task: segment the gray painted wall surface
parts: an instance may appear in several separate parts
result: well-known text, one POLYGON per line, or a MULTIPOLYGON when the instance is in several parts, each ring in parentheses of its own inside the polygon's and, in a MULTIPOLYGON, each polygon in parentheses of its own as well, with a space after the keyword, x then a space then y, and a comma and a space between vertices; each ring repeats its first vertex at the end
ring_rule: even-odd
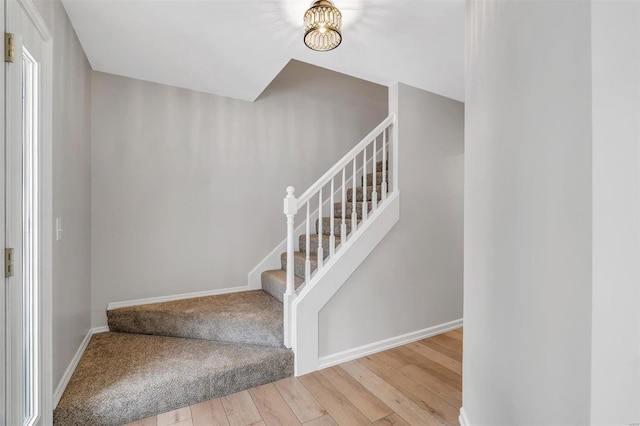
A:
POLYGON ((467 1, 467 49, 465 170, 464 337, 463 405, 471 425, 502 425, 543 424, 584 425, 590 422, 591 275, 592 189, 590 3, 585 1, 557 2, 467 1))
POLYGON ((322 310, 319 317, 321 357, 462 318, 463 258, 463 218, 464 104, 438 95, 400 84, 398 96, 399 156, 399 181, 401 197, 400 220, 386 237, 359 267, 334 297, 322 310))
POLYGON ((640 32, 640 3, 619 1, 593 1, 592 5, 593 121, 593 270, 591 401, 591 422, 595 425, 626 425, 640 422, 640 32))
POLYGON ((91 325, 90 313, 91 247, 91 145, 90 140, 91 68, 63 7, 59 0, 36 1, 37 6, 53 36, 53 218, 60 217, 63 221, 63 240, 53 242, 53 386, 56 387, 91 325))
POLYGON ((248 272, 284 238, 286 229, 282 206, 286 186, 294 185, 300 194, 363 137, 387 116, 387 88, 292 60, 255 103, 241 101, 100 73, 93 73, 92 114, 92 321, 94 326, 106 325, 105 307, 110 302, 211 290, 246 285, 248 272))

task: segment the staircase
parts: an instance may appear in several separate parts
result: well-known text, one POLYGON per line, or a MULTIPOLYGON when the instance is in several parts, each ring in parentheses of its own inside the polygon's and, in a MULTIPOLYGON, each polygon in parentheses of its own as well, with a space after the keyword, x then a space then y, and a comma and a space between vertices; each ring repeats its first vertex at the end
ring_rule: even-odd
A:
MULTIPOLYGON (((279 380, 293 374, 301 374, 318 369, 317 331, 317 313, 398 219, 399 202, 396 175, 392 177, 394 185, 388 185, 389 170, 387 134, 395 120, 393 116, 388 118, 299 198, 295 198, 293 188, 288 187, 284 205, 288 231, 285 251, 279 257, 280 268, 261 272, 261 289, 114 309, 107 312, 109 331, 93 335, 54 412, 54 425, 120 425, 279 380), (299 206, 306 206, 305 230, 295 238, 294 218, 299 206), (383 143, 378 151, 376 144, 380 136, 383 143), (330 195, 323 201, 323 188, 330 195), (304 336, 296 331, 296 327, 305 330, 304 336), (362 158, 360 170, 357 165, 358 158, 362 158), (299 250, 294 249, 296 238, 299 250)), ((398 153, 394 143, 394 159, 398 153)))
MULTIPOLYGON (((356 188, 355 197, 353 188, 349 188, 346 192, 344 207, 342 202, 333 203, 333 228, 331 224, 331 217, 316 218, 314 233, 309 235, 305 234, 299 236, 298 241, 299 250, 293 253, 294 263, 294 285, 297 290, 305 281, 306 276, 307 246, 307 237, 309 240, 309 260, 310 264, 309 275, 313 274, 318 269, 318 257, 319 247, 322 246, 322 254, 323 260, 327 259, 331 252, 332 228, 334 233, 335 246, 340 246, 342 232, 351 233, 353 228, 352 223, 353 219, 351 216, 354 210, 357 223, 361 223, 364 209, 371 213, 373 203, 372 199, 374 195, 373 186, 369 185, 366 192, 367 202, 363 203, 365 192, 362 185, 356 188), (343 222, 342 215, 343 207, 346 214, 343 222)), ((286 288, 287 252, 283 252, 280 257, 281 268, 262 272, 261 277, 262 289, 283 303, 286 288)), ((382 179, 382 173, 383 161, 378 161, 376 165, 379 183, 382 179)), ((376 197, 378 202, 382 200, 382 190, 381 185, 377 185, 376 197)), ((368 173, 366 182, 373 182, 372 173, 368 173)))

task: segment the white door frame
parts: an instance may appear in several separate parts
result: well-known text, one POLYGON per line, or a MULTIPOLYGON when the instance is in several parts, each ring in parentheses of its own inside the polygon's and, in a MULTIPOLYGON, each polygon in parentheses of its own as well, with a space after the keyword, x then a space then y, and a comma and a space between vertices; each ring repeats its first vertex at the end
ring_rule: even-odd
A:
MULTIPOLYGON (((42 336, 41 375, 42 393, 41 398, 42 406, 42 424, 49 425, 53 423, 52 396, 53 392, 52 375, 52 248, 53 241, 52 192, 52 139, 53 39, 50 31, 32 0, 4 0, 0 13, 0 19, 5 32, 12 32, 12 25, 5 13, 5 7, 20 7, 29 18, 43 39, 42 63, 40 69, 41 74, 40 99, 40 140, 39 153, 40 167, 39 171, 40 209, 40 275, 42 300, 40 331, 42 336)), ((0 150, 0 181, 2 194, 0 202, 0 217, 2 225, 0 231, 0 240, 6 248, 5 222, 6 218, 5 189, 5 145, 0 150)), ((6 351, 12 348, 6 347, 5 308, 0 323, 3 337, 0 343, 0 371, 6 373, 6 351)), ((1 74, 3 98, 6 99, 7 92, 5 86, 7 79, 6 69, 21 63, 21 53, 16 52, 16 63, 3 65, 1 74)), ((3 101, 0 110, 4 144, 6 144, 6 128, 12 124, 7 122, 7 112, 3 101)), ((0 412, 6 413, 7 384, 3 383, 0 389, 0 412)), ((6 308, 6 288, 4 282, 0 291, 0 303, 6 308)), ((4 254, 1 261, 4 271, 4 254)), ((0 422, 5 422, 4 417, 0 422)), ((7 374, 3 374, 6 380, 7 374)))

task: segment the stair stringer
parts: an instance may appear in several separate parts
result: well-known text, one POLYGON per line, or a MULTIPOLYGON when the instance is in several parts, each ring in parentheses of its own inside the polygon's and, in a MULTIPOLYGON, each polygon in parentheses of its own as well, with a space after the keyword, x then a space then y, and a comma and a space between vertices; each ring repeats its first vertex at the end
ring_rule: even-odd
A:
POLYGON ((342 286, 399 220, 400 208, 400 191, 395 191, 389 195, 385 201, 378 205, 377 209, 345 244, 325 265, 323 269, 314 276, 292 303, 292 340, 295 357, 295 377, 319 370, 319 324, 318 317, 321 310, 342 286))

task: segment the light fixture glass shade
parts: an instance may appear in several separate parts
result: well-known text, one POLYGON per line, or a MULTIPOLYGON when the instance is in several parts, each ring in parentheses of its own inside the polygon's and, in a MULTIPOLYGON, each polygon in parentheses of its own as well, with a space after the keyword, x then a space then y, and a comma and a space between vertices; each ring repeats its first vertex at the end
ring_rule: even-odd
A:
POLYGON ((304 44, 311 49, 318 51, 328 51, 334 49, 340 45, 342 38, 341 34, 342 26, 342 16, 340 11, 328 0, 317 0, 312 5, 305 13, 304 18, 305 29, 304 34, 304 44))

